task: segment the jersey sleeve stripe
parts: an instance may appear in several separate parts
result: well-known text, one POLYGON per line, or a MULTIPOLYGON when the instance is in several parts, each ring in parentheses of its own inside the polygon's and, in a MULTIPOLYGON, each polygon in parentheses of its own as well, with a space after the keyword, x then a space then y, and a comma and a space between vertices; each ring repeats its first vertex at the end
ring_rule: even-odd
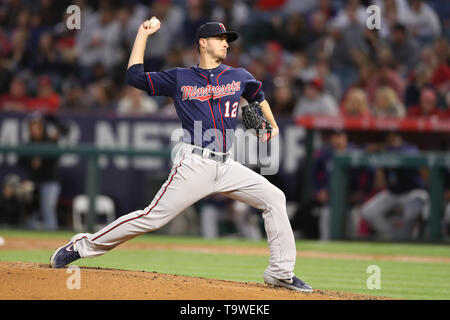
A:
POLYGON ((149 82, 151 86, 153 93, 151 94, 155 95, 155 91, 153 83, 149 72, 148 71, 147 75, 149 82))
POLYGON ((250 98, 251 99, 257 94, 260 89, 262 85, 262 82, 260 82, 258 88, 255 92, 250 98))

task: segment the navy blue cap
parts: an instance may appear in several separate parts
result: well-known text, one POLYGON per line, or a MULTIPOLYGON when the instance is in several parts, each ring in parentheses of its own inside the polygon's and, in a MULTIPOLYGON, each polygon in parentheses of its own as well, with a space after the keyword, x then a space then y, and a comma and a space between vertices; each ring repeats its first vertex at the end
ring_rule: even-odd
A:
POLYGON ((224 35, 227 37, 227 42, 231 42, 236 40, 238 38, 238 34, 236 32, 232 31, 227 31, 224 25, 224 24, 217 22, 208 22, 199 27, 196 34, 196 39, 197 43, 200 38, 206 38, 215 36, 224 35))

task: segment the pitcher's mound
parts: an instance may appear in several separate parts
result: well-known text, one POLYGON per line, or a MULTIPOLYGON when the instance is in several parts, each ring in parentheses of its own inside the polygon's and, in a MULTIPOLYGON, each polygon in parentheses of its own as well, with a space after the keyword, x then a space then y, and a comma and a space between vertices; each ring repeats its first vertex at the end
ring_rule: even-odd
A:
POLYGON ((342 299, 350 300, 383 299, 387 298, 339 292, 316 290, 312 293, 300 293, 281 288, 274 288, 262 283, 237 282, 173 275, 151 272, 79 267, 72 267, 60 269, 51 269, 47 264, 41 264, 17 262, 0 262, 0 278, 2 282, 0 289, 0 299, 29 300, 77 299, 88 300, 198 300, 319 300, 342 299))

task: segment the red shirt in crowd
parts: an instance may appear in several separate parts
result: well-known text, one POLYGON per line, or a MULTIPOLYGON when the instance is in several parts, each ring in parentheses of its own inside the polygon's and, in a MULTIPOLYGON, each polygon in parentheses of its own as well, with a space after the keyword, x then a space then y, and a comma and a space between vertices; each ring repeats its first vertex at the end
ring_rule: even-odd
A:
POLYGON ((47 97, 37 97, 29 99, 29 101, 27 105, 27 109, 30 111, 40 111, 44 113, 52 113, 56 112, 59 108, 60 104, 60 97, 58 94, 54 93, 47 97))
POLYGON ((9 94, 5 94, 0 96, 0 110, 5 111, 25 111, 27 108, 29 100, 29 97, 25 96, 17 97, 15 97, 9 94))
POLYGON ((450 82, 450 66, 446 63, 441 63, 435 70, 432 76, 431 83, 437 88, 438 88, 442 85, 450 82))

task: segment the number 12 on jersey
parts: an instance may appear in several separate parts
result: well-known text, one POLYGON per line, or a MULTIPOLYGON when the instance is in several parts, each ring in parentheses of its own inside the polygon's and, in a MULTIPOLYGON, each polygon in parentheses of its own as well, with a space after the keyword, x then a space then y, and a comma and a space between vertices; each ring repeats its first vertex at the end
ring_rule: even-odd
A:
POLYGON ((237 110, 239 103, 239 102, 234 102, 231 108, 231 114, 230 111, 230 101, 227 101, 225 104, 225 112, 224 117, 228 117, 235 118, 237 117, 237 110))

